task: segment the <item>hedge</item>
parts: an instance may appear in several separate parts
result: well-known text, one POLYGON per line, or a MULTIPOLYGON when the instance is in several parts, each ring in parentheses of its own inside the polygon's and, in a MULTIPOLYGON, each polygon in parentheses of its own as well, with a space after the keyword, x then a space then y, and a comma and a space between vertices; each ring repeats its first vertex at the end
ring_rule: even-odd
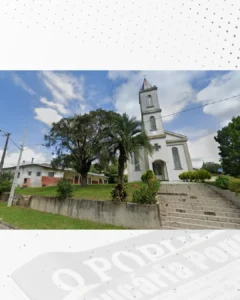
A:
POLYGON ((236 194, 240 194, 240 179, 234 178, 235 179, 230 179, 229 186, 229 190, 236 193, 236 194))
POLYGON ((192 171, 184 172, 179 175, 179 179, 188 182, 193 182, 191 181, 200 182, 205 182, 203 181, 211 179, 211 175, 208 171, 204 170, 200 169, 202 170, 192 171))

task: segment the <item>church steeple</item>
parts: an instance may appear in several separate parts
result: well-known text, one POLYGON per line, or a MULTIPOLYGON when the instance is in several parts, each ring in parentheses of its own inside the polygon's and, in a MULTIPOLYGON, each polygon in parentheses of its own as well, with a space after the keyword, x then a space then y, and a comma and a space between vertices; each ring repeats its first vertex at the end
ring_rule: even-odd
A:
POLYGON ((142 118, 145 130, 148 135, 148 136, 159 135, 164 134, 164 132, 161 115, 161 110, 158 99, 157 88, 155 85, 153 86, 150 84, 146 78, 145 77, 141 88, 139 92, 139 101, 141 110, 142 118))
POLYGON ((152 88, 152 87, 149 82, 148 82, 146 78, 145 77, 142 85, 142 89, 140 90, 144 90, 152 88))

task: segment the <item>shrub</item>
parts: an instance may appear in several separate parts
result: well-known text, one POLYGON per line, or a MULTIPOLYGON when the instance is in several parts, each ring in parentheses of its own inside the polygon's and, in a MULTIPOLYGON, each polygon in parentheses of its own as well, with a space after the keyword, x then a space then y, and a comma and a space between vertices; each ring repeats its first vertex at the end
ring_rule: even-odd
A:
POLYGON ((188 173, 187 171, 187 176, 190 181, 191 182, 196 180, 196 172, 198 171, 189 171, 188 173))
POLYGON ((9 181, 5 180, 5 181, 0 182, 0 193, 9 192, 10 192, 12 183, 9 181))
POLYGON ((128 183, 128 175, 126 173, 124 176, 124 182, 127 183, 128 183))
POLYGON ((211 174, 207 171, 202 169, 195 172, 196 179, 195 177, 196 182, 197 181, 205 182, 205 180, 207 180, 211 179, 211 174))
POLYGON ((184 172, 179 175, 179 179, 185 181, 197 181, 195 182, 199 181, 203 182, 208 179, 211 179, 211 175, 208 171, 204 170, 201 169, 201 170, 192 171, 184 172))
POLYGON ((150 178, 148 182, 147 186, 142 187, 141 189, 134 192, 133 195, 133 202, 143 204, 155 204, 157 201, 156 196, 160 186, 160 181, 155 178, 150 178))
POLYGON ((237 194, 239 194, 240 192, 240 179, 234 178, 236 179, 231 179, 229 182, 229 190, 236 193, 237 194))
POLYGON ((10 192, 11 188, 14 175, 13 173, 9 172, 4 172, 0 174, 0 193, 9 192, 10 192))
POLYGON ((151 190, 148 186, 145 186, 138 190, 133 193, 133 202, 143 204, 155 204, 157 202, 156 197, 156 196, 151 190))
POLYGON ((73 191, 73 187, 71 183, 67 180, 66 179, 62 179, 58 181, 57 186, 57 190, 56 188, 57 194, 57 196, 61 199, 65 199, 69 197, 72 197, 73 191))
POLYGON ((124 202, 125 201, 127 197, 127 193, 125 189, 123 188, 121 184, 119 184, 113 188, 111 192, 112 201, 120 202, 124 202))
POLYGON ((146 172, 142 174, 141 179, 143 182, 148 182, 150 179, 155 177, 154 172, 151 170, 147 170, 146 172))
POLYGON ((146 182, 146 172, 144 172, 141 177, 141 180, 144 182, 146 182))
POLYGON ((222 176, 218 176, 215 181, 214 185, 218 187, 218 188, 225 189, 225 190, 229 189, 230 178, 228 177, 222 176))
POLYGON ((187 172, 184 172, 180 174, 179 177, 180 180, 187 181, 188 179, 187 172))
POLYGON ((151 178, 148 183, 148 185, 149 189, 153 192, 152 193, 156 195, 159 190, 160 186, 160 181, 155 178, 151 178))
POLYGON ((155 177, 154 172, 151 170, 147 170, 146 173, 146 179, 148 180, 155 177))
POLYGON ((0 183, 4 181, 7 181, 12 182, 14 177, 14 174, 12 172, 6 171, 7 172, 2 172, 4 173, 0 174, 0 183))

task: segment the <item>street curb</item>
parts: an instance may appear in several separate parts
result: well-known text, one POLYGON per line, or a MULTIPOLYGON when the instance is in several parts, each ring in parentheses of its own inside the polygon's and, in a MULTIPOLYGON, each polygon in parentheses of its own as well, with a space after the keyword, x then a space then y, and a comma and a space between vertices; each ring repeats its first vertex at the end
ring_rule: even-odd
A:
POLYGON ((0 224, 1 224, 11 229, 20 229, 16 227, 15 227, 12 225, 6 222, 0 220, 0 224))

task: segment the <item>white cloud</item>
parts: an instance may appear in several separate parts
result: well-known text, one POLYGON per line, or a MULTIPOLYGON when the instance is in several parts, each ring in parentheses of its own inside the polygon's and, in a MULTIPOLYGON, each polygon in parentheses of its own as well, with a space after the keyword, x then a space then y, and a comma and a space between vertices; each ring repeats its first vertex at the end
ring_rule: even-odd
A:
POLYGON ((40 100, 40 102, 50 107, 55 108, 56 108, 56 110, 60 113, 64 114, 68 114, 69 112, 64 106, 63 104, 56 103, 49 101, 44 97, 43 96, 40 100))
POLYGON ((31 87, 30 87, 16 74, 12 74, 12 78, 15 84, 23 89, 29 93, 29 94, 34 95, 36 94, 31 87))
POLYGON ((76 100, 84 101, 84 78, 83 76, 77 77, 67 73, 63 72, 58 72, 44 71, 40 73, 40 77, 43 81, 45 85, 49 90, 53 96, 54 102, 59 103, 66 105, 69 101, 76 100))
MULTIPOLYGON (((85 81, 83 76, 74 76, 66 72, 60 72, 44 71, 39 73, 39 77, 50 92, 52 96, 52 101, 47 100, 46 97, 41 97, 40 100, 41 103, 49 107, 50 108, 39 107, 34 109, 36 114, 35 119, 39 120, 48 125, 51 126, 52 122, 58 122, 61 118, 60 114, 67 115, 78 113, 83 113, 89 111, 90 106, 85 103, 84 99, 85 81)), ((93 89, 89 89, 89 96, 93 98, 96 94, 96 91, 93 89)))
POLYGON ((216 133, 212 134, 210 134, 206 136, 200 138, 194 141, 189 141, 188 144, 189 150, 191 157, 193 165, 193 167, 200 168, 202 165, 203 161, 208 162, 214 162, 219 163, 220 158, 218 154, 219 150, 218 149, 218 143, 214 140, 214 136, 216 136, 216 133))
POLYGON ((114 81, 114 80, 121 79, 130 79, 132 74, 134 73, 130 71, 109 71, 108 74, 108 78, 114 81))
POLYGON ((224 127, 228 125, 231 121, 231 119, 227 120, 225 120, 220 123, 221 126, 224 127))
MULTIPOLYGON (((217 77, 211 80, 210 84, 198 93, 196 99, 203 104, 207 104, 211 102, 217 101, 238 95, 240 94, 240 72, 233 71, 217 77)), ((211 105, 204 107, 203 112, 215 116, 220 121, 221 125, 225 124, 226 125, 232 117, 239 115, 240 107, 240 96, 235 98, 224 101, 211 105)))
MULTIPOLYGON (((163 116, 165 116, 177 112, 181 110, 192 101, 195 100, 195 92, 191 85, 191 81, 204 75, 204 72, 188 72, 184 71, 180 72, 172 71, 155 71, 123 72, 111 71, 108 75, 110 79, 115 80, 119 78, 123 78, 126 80, 118 86, 114 92, 113 97, 113 101, 118 112, 121 113, 125 112, 140 119, 139 95, 138 93, 142 84, 144 76, 147 74, 147 79, 151 85, 156 85, 158 89, 159 102, 163 112, 163 116)), ((163 120, 167 122, 172 120, 176 116, 169 116, 163 120)))
MULTIPOLYGON (((34 158, 34 162, 37 163, 43 163, 50 162, 51 160, 51 152, 41 152, 41 149, 39 152, 33 149, 29 148, 28 148, 23 151, 23 152, 21 161, 30 162, 31 162, 31 159, 34 158)), ((5 159, 4 167, 9 167, 16 166, 18 161, 19 156, 19 152, 17 151, 13 151, 15 152, 7 152, 5 159)), ((0 150, 0 157, 2 154, 2 150, 0 150)))
POLYGON ((209 134, 209 130, 207 129, 199 129, 197 130, 193 128, 188 128, 186 127, 184 128, 177 129, 172 131, 176 133, 184 135, 191 139, 199 138, 205 136, 209 134))
POLYGON ((49 126, 51 126, 53 122, 58 122, 62 117, 54 109, 50 108, 35 108, 35 110, 34 110, 36 114, 35 119, 36 119, 48 125, 49 126))

